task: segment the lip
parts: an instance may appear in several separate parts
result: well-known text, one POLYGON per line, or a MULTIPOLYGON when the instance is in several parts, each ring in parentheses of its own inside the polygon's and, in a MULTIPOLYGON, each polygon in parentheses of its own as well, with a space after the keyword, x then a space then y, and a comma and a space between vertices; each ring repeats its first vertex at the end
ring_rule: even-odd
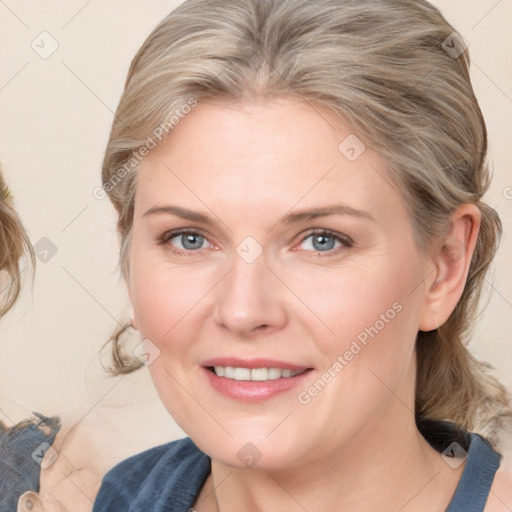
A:
POLYGON ((246 360, 234 358, 218 358, 205 361, 201 369, 210 386, 218 393, 233 400, 253 403, 262 402, 278 395, 280 395, 300 385, 304 379, 308 377, 313 369, 308 367, 281 361, 261 358, 246 360), (264 381, 239 381, 223 377, 219 377, 213 372, 209 368, 214 366, 227 366, 248 368, 252 369, 257 368, 273 368, 290 369, 295 371, 302 370, 306 370, 299 375, 293 377, 264 381))

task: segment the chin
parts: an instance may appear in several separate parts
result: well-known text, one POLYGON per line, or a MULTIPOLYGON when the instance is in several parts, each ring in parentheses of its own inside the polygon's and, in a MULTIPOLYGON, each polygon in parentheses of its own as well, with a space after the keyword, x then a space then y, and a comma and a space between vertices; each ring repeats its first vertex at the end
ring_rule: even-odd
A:
MULTIPOLYGON (((299 454, 296 447, 300 446, 300 452, 304 451, 304 445, 301 439, 294 439, 288 435, 277 436, 273 439, 263 434, 237 435, 233 431, 234 437, 223 436, 223 439, 209 439, 205 436, 190 436, 196 445, 212 459, 233 468, 259 471, 279 471, 284 470, 298 463, 299 454)), ((272 431, 267 429, 266 432, 272 431)))

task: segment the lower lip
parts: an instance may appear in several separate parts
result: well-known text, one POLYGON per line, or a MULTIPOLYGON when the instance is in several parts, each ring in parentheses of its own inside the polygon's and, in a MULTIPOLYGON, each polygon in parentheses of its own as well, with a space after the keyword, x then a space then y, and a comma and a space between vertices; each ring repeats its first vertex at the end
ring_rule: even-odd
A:
POLYGON ((250 402, 260 402, 288 391, 299 385, 310 373, 313 370, 309 369, 297 376, 264 381, 240 381, 218 376, 207 368, 203 367, 203 371, 205 372, 211 386, 219 393, 232 399, 250 402))

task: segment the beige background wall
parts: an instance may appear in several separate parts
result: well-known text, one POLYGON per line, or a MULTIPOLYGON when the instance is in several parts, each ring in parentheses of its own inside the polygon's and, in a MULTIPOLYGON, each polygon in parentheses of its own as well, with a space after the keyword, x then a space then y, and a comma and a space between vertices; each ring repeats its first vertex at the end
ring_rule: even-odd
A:
MULTIPOLYGON (((126 299, 117 268, 117 242, 114 211, 106 199, 97 200, 92 190, 100 184, 99 169, 109 130, 131 58, 150 31, 179 1, 112 0, 27 2, 19 0, 0 1, 0 160, 33 243, 48 251, 48 262, 38 260, 34 289, 27 287, 18 305, 0 324, 0 419, 13 423, 29 415, 32 410, 63 416, 68 430, 75 423, 84 431, 102 433, 94 436, 94 450, 81 455, 85 465, 88 461, 102 471, 127 454, 182 435, 158 401, 145 370, 121 379, 106 378, 99 362, 98 350, 116 323, 126 318, 126 299), (42 58, 31 46, 32 40, 40 53, 48 52, 58 42, 58 48, 47 58, 42 58), (38 36, 45 30, 52 36, 38 36)), ((493 364, 502 380, 512 389, 512 271, 510 266, 512 251, 512 71, 510 52, 512 45, 512 2, 508 0, 439 0, 435 2, 468 42, 473 61, 472 74, 476 91, 488 124, 491 154, 496 170, 488 201, 502 216, 506 233, 496 262, 494 284, 487 284, 491 295, 488 309, 478 323, 473 348, 477 355, 493 364)))

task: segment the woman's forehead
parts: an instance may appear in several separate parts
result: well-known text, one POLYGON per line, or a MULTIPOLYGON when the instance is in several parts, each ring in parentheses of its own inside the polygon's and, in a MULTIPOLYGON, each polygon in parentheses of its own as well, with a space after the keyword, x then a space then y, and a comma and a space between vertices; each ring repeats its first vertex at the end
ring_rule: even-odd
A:
MULTIPOLYGON (((211 158, 221 155, 227 156, 241 152, 250 157, 254 151, 260 157, 262 147, 278 154, 284 154, 292 148, 294 153, 308 155, 307 150, 321 142, 330 155, 337 154, 339 142, 352 133, 351 128, 339 118, 323 107, 292 98, 277 98, 273 99, 238 102, 231 104, 205 100, 200 100, 197 105, 174 126, 165 141, 150 156, 158 155, 160 151, 168 151, 180 146, 199 148, 206 145, 211 158)), ((193 159, 196 152, 188 156, 193 159)))
POLYGON ((355 209, 374 210, 375 215, 397 202, 398 192, 385 177, 387 173, 385 162, 344 124, 327 111, 317 110, 305 103, 281 102, 258 103, 229 109, 217 104, 202 103, 175 127, 166 141, 148 155, 140 164, 138 180, 138 199, 148 207, 153 203, 173 198, 199 201, 200 196, 241 207, 279 205, 280 209, 289 209, 299 201, 304 206, 313 207, 336 203, 345 203, 355 209))

